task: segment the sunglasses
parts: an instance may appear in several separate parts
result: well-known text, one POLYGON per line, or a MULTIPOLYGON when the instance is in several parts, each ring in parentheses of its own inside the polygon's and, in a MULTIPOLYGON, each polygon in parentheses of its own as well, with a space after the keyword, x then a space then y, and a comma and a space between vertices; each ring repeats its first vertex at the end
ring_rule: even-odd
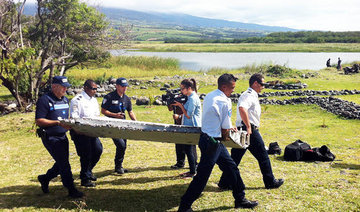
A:
POLYGON ((97 90, 98 88, 87 87, 89 88, 87 89, 93 90, 97 90))
POLYGON ((257 80, 258 84, 261 84, 259 85, 263 86, 267 85, 267 83, 259 82, 257 80))

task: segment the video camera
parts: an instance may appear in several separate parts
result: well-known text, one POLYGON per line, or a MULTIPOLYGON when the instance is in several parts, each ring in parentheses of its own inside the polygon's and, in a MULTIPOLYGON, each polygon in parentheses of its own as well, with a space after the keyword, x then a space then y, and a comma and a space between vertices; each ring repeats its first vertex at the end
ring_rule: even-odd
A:
POLYGON ((166 89, 166 94, 163 94, 162 97, 162 101, 166 103, 167 107, 168 106, 172 104, 176 102, 174 101, 180 102, 182 104, 186 103, 187 99, 187 96, 182 94, 180 91, 180 88, 176 88, 178 89, 166 89))

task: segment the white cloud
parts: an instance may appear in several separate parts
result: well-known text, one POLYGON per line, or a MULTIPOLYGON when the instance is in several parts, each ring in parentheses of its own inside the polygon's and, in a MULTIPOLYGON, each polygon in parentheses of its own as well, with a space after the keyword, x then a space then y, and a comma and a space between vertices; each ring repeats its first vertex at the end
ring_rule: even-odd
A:
POLYGON ((300 29, 313 30, 350 31, 360 31, 360 0, 344 0, 340 1, 336 0, 265 0, 174 0, 170 1, 158 0, 89 0, 88 2, 99 6, 108 7, 115 7, 143 11, 149 11, 173 13, 183 13, 196 16, 237 21, 248 23, 253 23, 276 26, 281 26, 300 29))

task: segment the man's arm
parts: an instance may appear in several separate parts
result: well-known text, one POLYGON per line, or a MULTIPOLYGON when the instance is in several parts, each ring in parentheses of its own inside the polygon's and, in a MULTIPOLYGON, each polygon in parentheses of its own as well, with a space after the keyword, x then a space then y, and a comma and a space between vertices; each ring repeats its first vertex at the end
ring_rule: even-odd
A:
POLYGON ((240 116, 245 125, 246 126, 248 135, 252 134, 251 126, 248 114, 248 110, 247 109, 243 107, 239 107, 240 116))
POLYGON ((128 111, 129 117, 132 119, 130 120, 136 121, 136 117, 134 112, 132 111, 128 111))
POLYGON ((42 127, 43 127, 60 126, 66 129, 70 129, 72 128, 68 126, 63 124, 58 120, 51 120, 43 118, 39 118, 35 120, 37 126, 42 127))
POLYGON ((101 113, 108 117, 110 117, 122 119, 124 118, 124 113, 114 113, 107 110, 103 108, 101 108, 101 113))

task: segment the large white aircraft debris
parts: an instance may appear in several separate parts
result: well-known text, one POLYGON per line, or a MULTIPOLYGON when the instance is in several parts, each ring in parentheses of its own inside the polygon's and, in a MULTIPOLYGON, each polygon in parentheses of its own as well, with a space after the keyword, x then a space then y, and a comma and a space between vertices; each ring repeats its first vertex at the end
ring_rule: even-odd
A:
MULTIPOLYGON (((146 122, 125 120, 103 117, 99 117, 95 118, 80 118, 61 120, 61 122, 72 127, 76 131, 89 136, 97 137, 120 138, 135 140, 140 140, 160 142, 183 144, 197 145, 201 131, 200 127, 195 127, 180 125, 166 124, 146 122)), ((243 131, 239 132, 230 132, 230 139, 227 141, 221 141, 225 146, 235 148, 246 148, 249 144, 249 136, 243 131)))

